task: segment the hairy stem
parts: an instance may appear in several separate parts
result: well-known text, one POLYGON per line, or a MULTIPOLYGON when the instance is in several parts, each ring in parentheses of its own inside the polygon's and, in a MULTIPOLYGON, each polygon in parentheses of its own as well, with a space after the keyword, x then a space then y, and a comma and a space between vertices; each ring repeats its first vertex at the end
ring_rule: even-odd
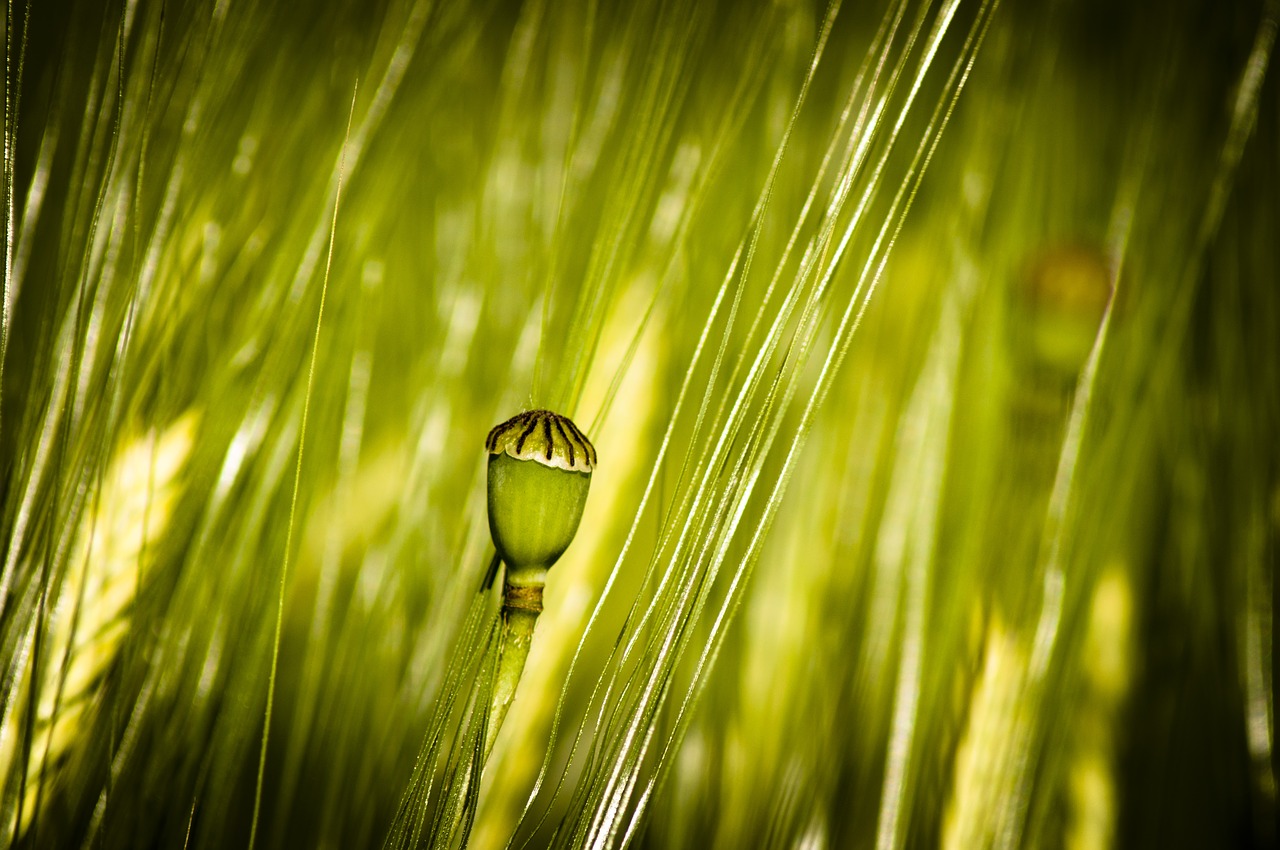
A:
POLYGON ((498 671, 494 685, 485 739, 484 757, 487 762, 520 680, 529 652, 537 619, 542 609, 542 595, 543 587, 541 583, 529 585, 513 584, 510 575, 504 585, 503 622, 499 651, 498 671))

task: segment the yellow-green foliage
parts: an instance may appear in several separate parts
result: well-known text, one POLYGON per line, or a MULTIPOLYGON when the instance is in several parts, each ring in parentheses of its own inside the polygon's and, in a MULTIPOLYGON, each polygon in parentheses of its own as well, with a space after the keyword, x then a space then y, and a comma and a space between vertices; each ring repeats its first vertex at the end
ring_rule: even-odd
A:
POLYGON ((1280 93, 1273 57, 1280 3, 1180 0, 1162 5, 990 0, 773 1, 328 0, 46 0, 6 4, 5 261, 0 342, 0 822, 25 847, 877 847, 1269 847, 1276 841, 1273 668, 1274 574, 1280 540, 1280 93), (493 555, 485 513, 487 430, 536 407, 569 415, 599 450, 580 529, 553 571, 519 688, 487 764, 483 760, 502 582, 481 588, 493 555))

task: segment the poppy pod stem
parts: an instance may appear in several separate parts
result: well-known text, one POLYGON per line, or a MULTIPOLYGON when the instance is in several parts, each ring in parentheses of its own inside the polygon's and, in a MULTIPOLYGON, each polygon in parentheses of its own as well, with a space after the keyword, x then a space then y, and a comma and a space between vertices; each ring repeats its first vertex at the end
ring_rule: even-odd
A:
POLYGON ((488 435, 488 510, 491 535, 500 560, 505 566, 499 658, 485 736, 485 760, 489 755, 513 698, 527 659, 536 623, 543 606, 543 593, 547 572, 565 551, 575 535, 583 512, 597 455, 588 438, 567 418, 546 410, 532 410, 520 414, 494 428, 488 435))
POLYGON ((538 597, 536 610, 530 607, 516 607, 512 605, 509 585, 504 591, 504 597, 498 667, 493 690, 485 739, 485 749, 484 756, 487 761, 516 691, 528 656, 536 623, 541 611, 541 587, 535 588, 538 597))

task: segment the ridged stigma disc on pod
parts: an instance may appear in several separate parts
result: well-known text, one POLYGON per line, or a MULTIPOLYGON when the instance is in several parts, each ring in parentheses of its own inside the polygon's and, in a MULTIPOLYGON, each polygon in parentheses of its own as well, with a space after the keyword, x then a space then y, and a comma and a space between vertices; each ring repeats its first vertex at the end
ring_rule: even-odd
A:
POLYGON ((585 435, 568 418, 546 410, 525 411, 493 428, 487 437, 488 465, 488 510, 491 535, 499 556, 506 565, 508 585, 542 584, 546 572, 566 550, 575 535, 581 519, 596 458, 595 449, 585 435))

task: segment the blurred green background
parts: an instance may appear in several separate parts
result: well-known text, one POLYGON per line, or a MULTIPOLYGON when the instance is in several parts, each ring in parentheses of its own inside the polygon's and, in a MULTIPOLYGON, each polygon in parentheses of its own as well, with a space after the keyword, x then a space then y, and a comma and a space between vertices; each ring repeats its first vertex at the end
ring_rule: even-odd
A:
POLYGON ((1280 3, 929 2, 596 2, 12 0, 6 5, 5 267, 0 366, 0 830, 18 847, 378 847, 404 818, 424 817, 419 843, 454 847, 1276 847, 1273 657, 1280 505, 1280 92, 1272 62, 1280 3), (475 592, 492 552, 484 510, 484 437, 491 426, 531 406, 566 413, 590 436, 600 454, 581 531, 551 575, 529 665, 482 782, 469 740, 497 598, 475 592))

